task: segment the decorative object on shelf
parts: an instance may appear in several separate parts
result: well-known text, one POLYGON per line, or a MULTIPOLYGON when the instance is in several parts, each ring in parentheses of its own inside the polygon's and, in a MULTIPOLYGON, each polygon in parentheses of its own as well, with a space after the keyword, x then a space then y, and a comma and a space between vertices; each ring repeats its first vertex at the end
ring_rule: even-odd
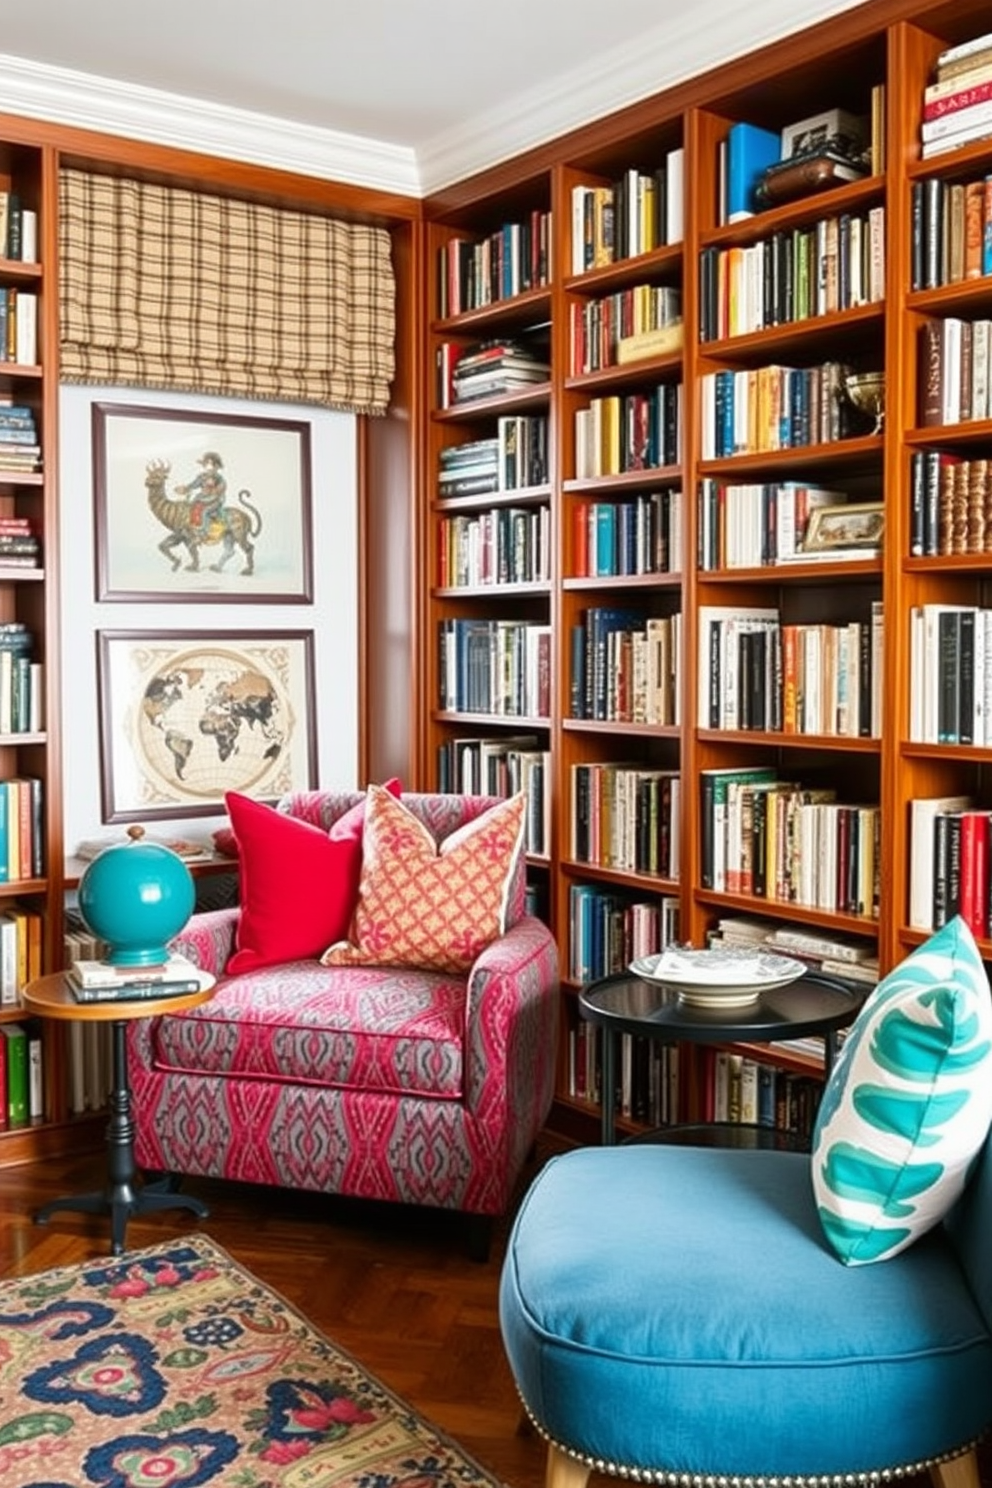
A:
POLYGON ((187 602, 308 603, 312 600, 311 480, 310 423, 166 408, 95 403, 92 408, 98 600, 187 602))
POLYGON ((875 435, 881 434, 883 428, 885 407, 885 372, 880 370, 853 372, 845 375, 843 381, 843 392, 848 401, 860 412, 876 420, 871 433, 875 435))
POLYGON ((805 118, 784 127, 781 132, 781 157, 783 161, 813 154, 819 151, 829 150, 857 159, 864 148, 866 132, 865 124, 859 117, 837 107, 805 118))
POLYGON ((759 207, 768 207, 784 203, 862 178, 868 174, 870 167, 862 144, 854 144, 845 136, 831 136, 807 149, 792 154, 767 167, 754 191, 759 207))
POLYGON ((803 552, 814 553, 833 550, 866 549, 880 550, 883 538, 885 515, 883 502, 867 502, 815 508, 811 514, 803 543, 803 552))
POLYGON ((144 841, 144 829, 136 826, 130 832, 131 841, 107 848, 87 865, 78 886, 79 909, 90 931, 108 944, 107 960, 114 965, 141 967, 164 963, 168 956, 168 942, 180 932, 193 912, 196 891, 189 870, 176 853, 156 843, 144 841))
POLYGON ((665 986, 678 992, 682 1001, 696 1006, 722 1008, 748 1006, 758 1001, 764 991, 788 985, 806 972, 806 963, 792 957, 740 948, 697 949, 681 947, 669 947, 660 953, 635 959, 629 968, 633 974, 665 986))
POLYGON ((109 822, 218 814, 230 789, 257 799, 275 799, 290 791, 315 787, 317 749, 315 734, 313 635, 311 631, 215 632, 106 631, 98 632, 102 794, 103 816, 109 822))

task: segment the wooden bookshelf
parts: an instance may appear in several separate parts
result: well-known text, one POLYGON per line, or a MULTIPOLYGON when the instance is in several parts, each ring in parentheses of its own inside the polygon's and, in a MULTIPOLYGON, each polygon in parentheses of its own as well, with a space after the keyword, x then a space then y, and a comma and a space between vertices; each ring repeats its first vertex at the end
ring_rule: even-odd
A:
MULTIPOLYGON (((940 52, 989 30, 987 10, 972 0, 934 6, 875 0, 609 116, 436 194, 427 203, 428 361, 441 341, 467 341, 534 322, 534 291, 466 315, 441 314, 436 281, 437 253, 450 238, 481 236, 539 206, 553 221, 550 283, 539 290, 539 312, 550 319, 551 382, 542 400, 549 422, 548 498, 553 550, 548 594, 527 599, 510 591, 458 596, 435 580, 438 452, 455 437, 449 416, 427 399, 422 440, 423 524, 420 627, 425 688, 419 725, 427 789, 437 787, 436 753, 457 724, 437 708, 437 631, 453 615, 531 617, 549 622, 553 633, 551 705, 542 726, 550 763, 549 913, 560 944, 565 989, 556 1116, 567 1127, 596 1112, 569 1088, 570 1051, 577 1026, 570 901, 580 884, 639 901, 677 900, 680 938, 698 945, 720 918, 736 914, 845 934, 877 954, 883 973, 924 937, 908 920, 909 804, 914 797, 963 794, 992 809, 986 747, 915 741, 910 738, 910 613, 920 605, 992 606, 988 553, 910 554, 911 459, 922 450, 976 459, 987 455, 992 419, 921 425, 918 341, 927 319, 978 319, 992 315, 992 277, 913 286, 913 204, 928 180, 968 183, 992 174, 992 137, 923 160, 919 134, 925 88, 940 52), (788 625, 835 627, 867 621, 875 604, 884 614, 884 652, 875 679, 877 728, 856 735, 714 728, 698 716, 703 606, 773 608, 788 625), (834 790, 838 803, 878 808, 874 906, 839 909, 703 888, 702 771, 769 766, 783 779, 834 790), (702 514, 697 497, 703 484, 816 485, 841 491, 852 502, 884 501, 884 552, 851 560, 699 566, 702 514), (877 122, 872 168, 865 176, 724 224, 719 209, 721 153, 732 124, 742 121, 773 130, 836 107, 877 122), (572 681, 572 631, 595 606, 630 609, 644 620, 680 614, 681 714, 675 724, 576 717, 572 681), (677 878, 577 861, 572 832, 575 767, 623 764, 681 775, 677 878), (710 392, 738 380, 755 387, 765 368, 824 366, 886 373, 883 431, 815 391, 818 425, 809 437, 775 448, 747 442, 731 454, 713 447, 710 392), (767 252, 771 240, 806 240, 807 270, 820 275, 823 245, 836 242, 840 218, 847 243, 853 218, 865 245, 854 275, 874 287, 851 294, 847 261, 844 294, 804 303, 802 316, 712 327, 712 274, 767 252), (639 494, 681 491, 680 549, 661 572, 582 574, 576 566, 576 503, 626 503, 639 494), (681 295, 683 346, 634 362, 576 365, 575 326, 598 326, 601 302, 638 285, 681 295), (675 151, 684 157, 683 231, 668 243, 648 235, 643 251, 613 256, 603 249, 602 188, 663 167, 675 151), (680 386, 678 444, 655 469, 629 469, 624 456, 589 470, 580 415, 598 399, 597 427, 628 412, 632 395, 680 386), (591 220, 575 204, 593 202, 591 220)), ((481 732, 499 731, 492 718, 475 720, 481 732)))

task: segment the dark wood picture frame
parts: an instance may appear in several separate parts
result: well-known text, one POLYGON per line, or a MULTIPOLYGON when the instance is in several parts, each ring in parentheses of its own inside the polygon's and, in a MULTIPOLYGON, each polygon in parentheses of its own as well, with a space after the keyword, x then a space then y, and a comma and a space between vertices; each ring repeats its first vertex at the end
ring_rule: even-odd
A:
POLYGON ((313 631, 171 631, 123 630, 97 632, 97 645, 102 817, 108 823, 222 814, 227 789, 262 800, 273 801, 289 791, 315 788, 317 775, 314 643, 313 631))
POLYGON ((95 530, 96 596, 99 601, 175 603, 311 603, 313 596, 311 424, 305 421, 142 405, 94 402, 91 415, 95 530))

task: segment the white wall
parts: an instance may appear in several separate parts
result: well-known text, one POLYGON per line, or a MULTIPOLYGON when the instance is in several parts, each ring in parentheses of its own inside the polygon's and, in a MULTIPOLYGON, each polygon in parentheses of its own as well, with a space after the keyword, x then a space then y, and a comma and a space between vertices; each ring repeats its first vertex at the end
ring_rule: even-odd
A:
MULTIPOLYGON (((358 635, 357 480, 355 421, 353 415, 300 405, 274 404, 132 389, 67 386, 60 389, 60 450, 61 630, 64 834, 67 853, 82 839, 123 836, 126 825, 105 825, 101 817, 96 641, 98 630, 313 630, 319 785, 349 787, 356 785, 358 753, 357 678, 358 635), (94 401, 310 421, 311 428, 314 584, 312 604, 97 603, 95 581, 91 432, 91 407, 94 401)), ((220 815, 148 823, 150 832, 203 839, 226 818, 220 815)))

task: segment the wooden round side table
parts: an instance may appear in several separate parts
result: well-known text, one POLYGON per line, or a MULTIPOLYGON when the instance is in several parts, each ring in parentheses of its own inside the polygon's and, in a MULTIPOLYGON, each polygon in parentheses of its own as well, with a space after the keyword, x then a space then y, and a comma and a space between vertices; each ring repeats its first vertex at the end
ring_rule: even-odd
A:
POLYGON ((198 991, 170 996, 83 1003, 76 1001, 68 976, 60 972, 33 979, 22 991, 22 1003, 27 1013, 58 1020, 112 1023, 112 1085, 107 1133, 108 1179, 105 1189, 57 1199, 43 1206, 34 1216, 36 1223, 46 1223, 51 1214, 62 1210, 111 1215, 112 1254, 119 1255, 124 1250, 127 1219, 132 1215, 173 1207, 186 1208, 201 1218, 208 1216, 208 1207, 195 1197, 178 1193, 166 1185, 139 1184, 134 1149, 134 1126, 127 1057, 126 1024, 132 1020, 178 1012, 203 1004, 213 995, 214 981, 211 977, 198 991))

